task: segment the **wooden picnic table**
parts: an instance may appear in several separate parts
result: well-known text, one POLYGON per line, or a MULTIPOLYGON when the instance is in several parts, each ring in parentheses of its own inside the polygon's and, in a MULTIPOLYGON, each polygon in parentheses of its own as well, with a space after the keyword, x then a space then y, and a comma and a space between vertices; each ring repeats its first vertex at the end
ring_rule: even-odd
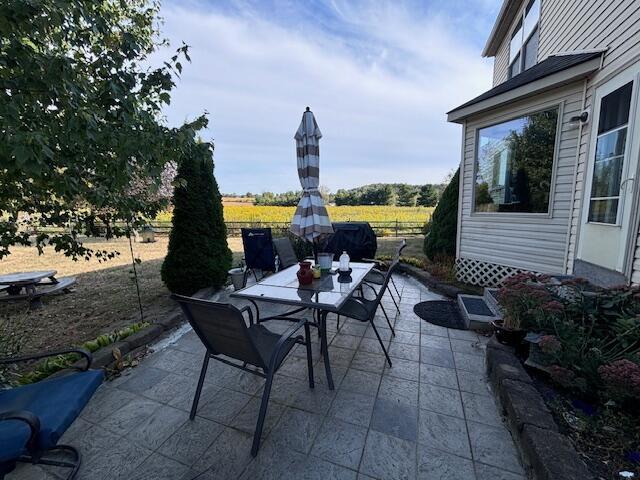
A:
POLYGON ((0 275, 0 292, 7 292, 0 296, 0 301, 6 301, 28 299, 32 304, 38 306, 42 297, 63 291, 68 292, 70 287, 76 282, 75 277, 56 278, 57 270, 46 270, 42 271, 20 272, 3 275, 0 275))

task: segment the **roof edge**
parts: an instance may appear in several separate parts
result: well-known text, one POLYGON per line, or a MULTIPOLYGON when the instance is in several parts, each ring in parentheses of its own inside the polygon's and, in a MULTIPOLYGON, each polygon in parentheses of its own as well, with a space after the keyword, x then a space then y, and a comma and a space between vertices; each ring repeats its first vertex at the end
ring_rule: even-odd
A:
POLYGON ((482 57, 494 57, 505 35, 506 35, 515 16, 520 9, 523 0, 504 0, 500 10, 482 52, 482 57))

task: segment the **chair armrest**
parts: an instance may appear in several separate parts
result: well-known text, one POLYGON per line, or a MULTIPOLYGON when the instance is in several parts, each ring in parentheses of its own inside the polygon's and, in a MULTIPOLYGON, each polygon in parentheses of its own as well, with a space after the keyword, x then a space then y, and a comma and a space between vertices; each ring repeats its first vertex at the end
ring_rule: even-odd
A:
POLYGON ((373 263, 377 265, 381 265, 385 262, 384 261, 376 259, 364 258, 362 258, 361 261, 367 263, 373 263))
POLYGON ((274 351, 271 357, 270 362, 269 368, 272 372, 275 368, 275 364, 279 355, 281 350, 285 344, 287 340, 291 339, 294 335, 300 328, 304 327, 307 322, 306 318, 301 320, 284 332, 276 344, 274 351))
POLYGON ((87 364, 86 367, 80 370, 86 371, 90 368, 92 361, 92 354, 83 348, 71 348, 54 351, 37 353, 29 355, 8 357, 0 358, 0 365, 12 364, 17 363, 44 358, 66 354, 73 353, 79 354, 87 360, 87 364))
POLYGON ((246 306, 240 309, 239 309, 241 313, 247 312, 249 315, 249 321, 250 325, 253 325, 254 323, 254 316, 252 311, 249 305, 246 305, 246 306))
POLYGON ((0 422, 14 420, 21 421, 27 424, 31 432, 29 441, 29 445, 33 444, 34 441, 39 432, 40 428, 40 423, 39 418, 32 413, 28 411, 24 410, 14 410, 12 411, 0 412, 0 422))

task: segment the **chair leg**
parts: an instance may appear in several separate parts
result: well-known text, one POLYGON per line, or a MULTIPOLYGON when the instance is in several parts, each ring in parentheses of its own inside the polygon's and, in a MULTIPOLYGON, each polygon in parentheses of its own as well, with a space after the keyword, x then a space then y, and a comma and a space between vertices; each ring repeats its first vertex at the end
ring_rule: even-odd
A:
POLYGON ((398 297, 399 299, 401 296, 397 287, 393 279, 393 276, 390 277, 390 282, 393 286, 395 290, 398 297))
POLYGON ((387 285, 387 291, 389 294, 393 302, 398 313, 400 313, 399 305, 398 304, 390 288, 387 285))
POLYGON ((194 420, 196 413, 198 404, 202 389, 207 370, 210 357, 209 352, 207 351, 204 359, 203 364, 198 382, 196 391, 194 397, 190 414, 190 420, 194 420))
POLYGON ((392 368, 392 363, 387 351, 374 323, 373 319, 371 319, 370 322, 376 336, 384 353, 386 358, 390 368, 391 366, 392 368))
POLYGON ((254 458, 258 451, 260 444, 264 421, 266 416, 267 408, 273 380, 273 372, 269 372, 267 375, 266 381, 262 397, 260 409, 253 440, 251 454, 254 458))
POLYGON ((395 336, 395 332, 393 327, 387 314, 382 303, 383 302, 380 302, 380 306, 388 324, 392 332, 392 335, 395 336))
POLYGON ((338 313, 337 318, 337 330, 339 333, 340 329, 340 316, 338 313))
POLYGON ((311 346, 311 337, 310 328, 308 324, 304 324, 305 336, 305 341, 307 360, 308 377, 309 383, 309 387, 313 389, 314 387, 314 381, 313 362, 311 346))

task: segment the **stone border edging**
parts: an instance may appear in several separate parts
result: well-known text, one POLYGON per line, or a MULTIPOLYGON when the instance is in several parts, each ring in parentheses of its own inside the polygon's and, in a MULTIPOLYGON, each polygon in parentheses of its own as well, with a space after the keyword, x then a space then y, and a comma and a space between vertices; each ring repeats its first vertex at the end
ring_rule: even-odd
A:
POLYGON ((410 275, 430 289, 447 297, 454 299, 461 293, 465 293, 462 289, 436 279, 430 273, 426 271, 402 262, 398 266, 399 271, 410 275))
POLYGON ((537 480, 594 480, 593 476, 568 439, 560 433, 554 420, 541 395, 533 384, 531 378, 515 355, 513 349, 499 343, 494 336, 487 344, 486 365, 489 379, 495 394, 499 399, 513 437, 520 450, 524 462, 532 477, 537 480))

